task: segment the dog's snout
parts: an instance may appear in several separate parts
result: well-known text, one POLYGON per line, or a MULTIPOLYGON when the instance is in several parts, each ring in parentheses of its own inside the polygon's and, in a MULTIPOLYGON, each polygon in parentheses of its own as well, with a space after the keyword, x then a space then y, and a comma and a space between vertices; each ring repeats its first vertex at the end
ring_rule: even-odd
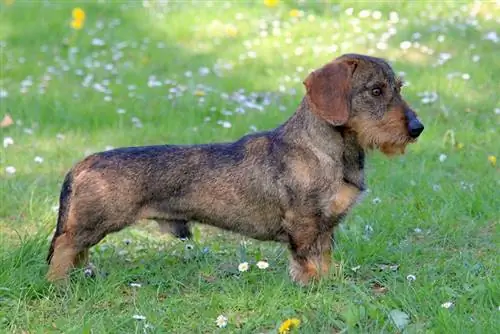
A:
POLYGON ((416 118, 412 118, 408 123, 408 129, 409 133, 412 138, 416 138, 422 133, 424 129, 424 125, 416 118))

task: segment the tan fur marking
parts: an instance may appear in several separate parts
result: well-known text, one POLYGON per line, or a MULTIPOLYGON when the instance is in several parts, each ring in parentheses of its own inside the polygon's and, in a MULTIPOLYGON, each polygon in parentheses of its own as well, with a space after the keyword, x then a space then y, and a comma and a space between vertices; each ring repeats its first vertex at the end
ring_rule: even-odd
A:
POLYGON ((70 236, 66 233, 65 233, 58 237, 55 243, 54 251, 47 276, 47 279, 52 282, 60 280, 65 279, 69 270, 74 267, 76 260, 77 252, 74 247, 73 243, 70 236))
POLYGON ((302 263, 292 259, 290 269, 290 275, 293 281, 304 285, 308 284, 311 280, 319 278, 318 265, 311 260, 307 260, 306 262, 302 263))
POLYGON ((313 181, 311 174, 311 168, 305 163, 297 160, 292 163, 291 170, 294 177, 300 184, 304 185, 308 185, 313 181))
POLYGON ((354 186, 344 183, 343 183, 339 189, 332 202, 330 208, 331 213, 336 214, 341 214, 345 212, 357 199, 360 194, 360 190, 354 186))

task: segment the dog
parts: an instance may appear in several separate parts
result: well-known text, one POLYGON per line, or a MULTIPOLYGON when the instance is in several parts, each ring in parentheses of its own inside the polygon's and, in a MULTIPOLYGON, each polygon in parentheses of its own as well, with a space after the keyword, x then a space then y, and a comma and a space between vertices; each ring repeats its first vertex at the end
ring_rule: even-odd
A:
POLYGON ((402 80, 397 77, 385 59, 358 54, 344 54, 309 74, 303 82, 306 92, 298 108, 286 122, 271 130, 247 135, 234 142, 193 145, 165 145, 119 148, 90 155, 76 164, 66 175, 61 190, 58 220, 47 258, 49 265, 47 279, 53 282, 66 279, 72 267, 88 264, 88 249, 109 234, 123 229, 141 219, 156 220, 163 230, 181 238, 191 238, 190 223, 195 222, 210 225, 258 240, 286 243, 290 251, 289 273, 292 281, 305 285, 326 275, 330 266, 334 230, 359 200, 366 187, 364 173, 365 153, 377 149, 389 156, 405 153, 407 145, 415 142, 424 129, 423 124, 401 95, 402 80))

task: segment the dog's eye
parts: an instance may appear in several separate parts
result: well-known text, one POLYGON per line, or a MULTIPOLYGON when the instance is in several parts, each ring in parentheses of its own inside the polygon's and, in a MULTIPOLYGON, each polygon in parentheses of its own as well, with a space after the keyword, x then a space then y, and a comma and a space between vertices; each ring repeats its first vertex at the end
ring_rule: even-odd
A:
POLYGON ((382 90, 379 88, 373 88, 371 92, 373 96, 380 96, 382 94, 382 90))

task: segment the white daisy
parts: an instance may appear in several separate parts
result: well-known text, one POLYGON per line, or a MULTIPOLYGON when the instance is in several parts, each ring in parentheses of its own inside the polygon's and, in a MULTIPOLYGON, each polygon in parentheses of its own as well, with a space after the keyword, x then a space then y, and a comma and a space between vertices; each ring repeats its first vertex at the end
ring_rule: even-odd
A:
POLYGON ((266 261, 258 261, 256 264, 256 266, 260 269, 267 269, 269 267, 269 263, 266 261))
POLYGON ((238 269, 240 272, 244 272, 248 271, 249 267, 249 266, 248 262, 243 262, 238 265, 238 269))
POLYGON ((220 328, 225 328, 227 326, 228 318, 223 315, 219 315, 216 320, 216 325, 220 328))
POLYGON ((446 302, 440 305, 442 306, 440 307, 448 309, 452 307, 453 305, 453 303, 451 302, 446 302))
POLYGON ((16 172, 16 168, 12 166, 7 166, 5 169, 6 173, 9 174, 14 174, 16 172))

